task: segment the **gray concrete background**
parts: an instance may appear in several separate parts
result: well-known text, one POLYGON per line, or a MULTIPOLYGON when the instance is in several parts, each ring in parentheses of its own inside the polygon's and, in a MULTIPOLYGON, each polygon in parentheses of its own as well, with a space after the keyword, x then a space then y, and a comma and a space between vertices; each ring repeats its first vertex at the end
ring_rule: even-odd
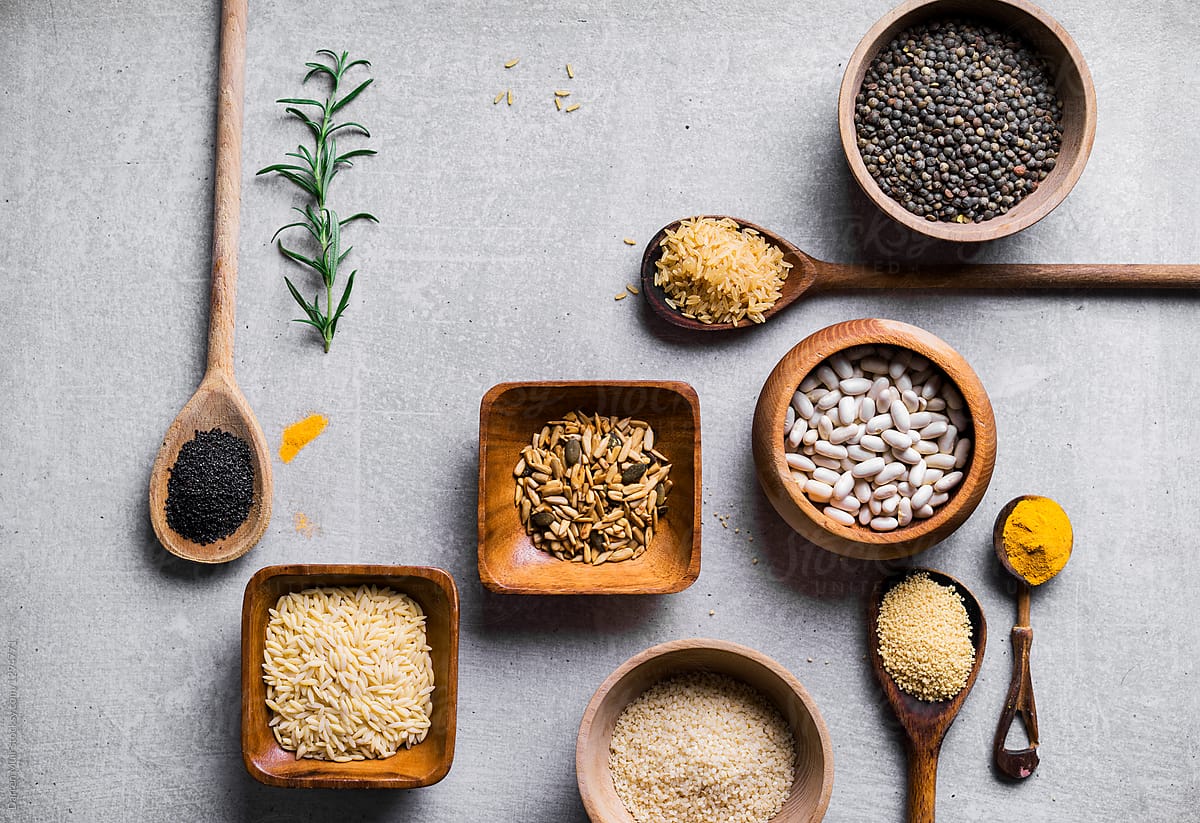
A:
MULTIPOLYGON (((217 3, 58 0, 0 4, 3 282, 0 455, 0 817, 6 821, 145 820, 584 821, 572 767, 576 725, 593 688, 626 657, 659 641, 701 634, 746 643, 774 656, 803 680, 828 721, 837 764, 829 822, 903 819, 904 771, 900 740, 866 665, 861 596, 873 570, 803 547, 768 508, 753 479, 749 423, 759 387, 779 356, 810 331, 850 317, 883 316, 916 323, 946 338, 976 367, 995 404, 1000 436, 996 477, 974 519, 919 560, 966 580, 983 602, 993 633, 981 676, 942 752, 938 807, 943 820, 1195 820, 1200 793, 1200 695, 1195 684, 1200 627, 1194 617, 1195 489, 1196 296, 1190 294, 870 295, 815 299, 748 335, 676 341, 656 333, 636 300, 612 301, 641 256, 622 236, 644 242, 666 221, 701 211, 732 213, 770 226, 826 260, 889 253, 944 256, 883 223, 855 193, 837 143, 833 111, 845 57, 891 2, 521 3, 254 2, 249 26, 237 372, 274 447, 285 424, 318 410, 331 427, 290 465, 276 464, 275 520, 259 546, 238 562, 207 569, 174 560, 155 544, 146 516, 146 481, 160 436, 202 376, 208 276, 217 3), (244 772, 239 752, 239 610, 244 582, 262 565, 309 560, 436 564, 453 572, 463 599, 457 760, 443 784, 410 793, 300 792, 263 788, 244 772), (491 384, 515 378, 636 378, 686 379, 701 395, 705 470, 704 567, 697 584, 677 596, 610 599, 498 597, 483 592, 474 567, 478 399, 491 384), (350 111, 373 130, 379 155, 338 179, 334 206, 375 211, 382 225, 351 230, 361 280, 331 355, 299 324, 270 234, 289 217, 290 187, 251 176, 303 137, 272 100, 297 93, 302 63, 319 47, 347 48, 374 61, 376 84, 350 111), (1044 493, 1062 501, 1076 525, 1076 554, 1064 575, 1034 595, 1034 673, 1043 734, 1043 766, 1021 786, 1001 782, 990 772, 990 741, 1010 672, 1007 632, 1015 607, 988 548, 992 517, 1018 493, 1044 493), (557 115, 550 94, 569 86, 581 110, 557 115), (310 538, 293 529, 298 511, 320 526, 310 538), (516 105, 493 107, 492 96, 511 86, 516 105)), ((1044 5, 1075 35, 1094 72, 1102 112, 1093 157, 1074 193, 1049 219, 1021 235, 977 251, 980 261, 1197 262, 1200 125, 1194 49, 1199 29, 1191 3, 1110 4, 1049 0, 1044 5)))

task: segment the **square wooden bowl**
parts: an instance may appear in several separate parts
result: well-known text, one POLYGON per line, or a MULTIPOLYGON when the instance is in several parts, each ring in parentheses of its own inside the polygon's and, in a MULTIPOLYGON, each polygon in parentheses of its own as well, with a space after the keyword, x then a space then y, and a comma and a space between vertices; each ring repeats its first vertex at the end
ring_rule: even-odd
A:
POLYGON ((273 565, 259 570, 246 585, 242 614, 242 745, 244 762, 252 777, 267 785, 303 788, 382 788, 407 789, 433 785, 445 777, 451 767, 455 744, 458 662, 459 608, 457 589, 451 576, 441 569, 428 567, 346 564, 273 565), (431 727, 425 740, 388 758, 341 763, 298 758, 278 745, 269 727, 270 711, 265 704, 266 688, 262 673, 268 612, 282 595, 317 586, 356 586, 365 584, 387 586, 414 599, 425 613, 427 640, 431 650, 435 681, 431 727))
POLYGON ((478 565, 481 581, 492 592, 525 594, 661 594, 681 591, 693 583, 700 572, 701 460, 699 400, 694 389, 686 383, 671 381, 619 381, 585 382, 507 382, 491 388, 482 399, 480 412, 478 526, 478 565), (514 470, 522 450, 547 422, 579 409, 604 415, 628 416, 647 421, 656 433, 656 447, 672 464, 670 476, 675 485, 668 498, 668 510, 646 552, 637 559, 596 566, 565 562, 535 548, 521 523, 514 502, 514 470))

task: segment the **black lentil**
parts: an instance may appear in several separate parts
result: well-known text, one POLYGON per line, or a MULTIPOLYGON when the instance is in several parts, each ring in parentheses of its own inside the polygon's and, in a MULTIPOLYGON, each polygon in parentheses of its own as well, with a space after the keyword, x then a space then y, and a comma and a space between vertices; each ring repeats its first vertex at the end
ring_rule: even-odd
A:
POLYGON ((185 538, 202 545, 214 542, 235 532, 247 519, 253 500, 254 473, 250 446, 234 434, 215 428, 206 432, 196 431, 194 437, 183 445, 169 475, 166 511, 168 526, 185 538))
POLYGON ((855 118, 858 146, 868 171, 887 195, 912 213, 931 221, 981 222, 1005 213, 1035 190, 1055 166, 1061 142, 1061 107, 1048 63, 1019 37, 964 18, 925 22, 901 33, 872 59, 856 101, 855 118))

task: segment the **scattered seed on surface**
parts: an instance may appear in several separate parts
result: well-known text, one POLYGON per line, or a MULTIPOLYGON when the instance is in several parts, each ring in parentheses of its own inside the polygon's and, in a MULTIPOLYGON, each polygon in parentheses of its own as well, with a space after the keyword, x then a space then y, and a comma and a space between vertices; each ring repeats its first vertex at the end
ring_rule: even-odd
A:
POLYGON ((572 64, 567 63, 565 69, 566 67, 566 73, 569 79, 574 79, 574 74, 572 64))
POLYGON ((623 242, 627 245, 632 246, 636 246, 637 242, 635 238, 629 237, 624 237, 623 242))
POLYGON ((579 109, 581 104, 576 103, 565 108, 565 112, 569 113, 575 111, 579 109))
POLYGON ((514 96, 513 92, 510 88, 507 92, 507 105, 512 107, 514 100, 514 96))
POLYGON ((623 291, 613 296, 615 297, 613 299, 618 301, 624 299, 628 296, 628 292, 623 291))
POLYGON ((640 293, 638 288, 632 285, 627 283, 626 288, 627 292, 633 295, 637 295, 640 293))
POLYGON ((554 91, 555 96, 560 97, 567 97, 571 94, 570 90, 558 89, 554 91))
POLYGON ((504 99, 506 95, 506 91, 502 90, 495 97, 493 101, 494 105, 498 104, 504 99))
POLYGON ((554 97, 554 102, 557 110, 561 112, 563 108, 561 98, 554 97))
POLYGON ((517 57, 505 62, 504 68, 509 69, 514 68, 519 62, 521 58, 517 57))

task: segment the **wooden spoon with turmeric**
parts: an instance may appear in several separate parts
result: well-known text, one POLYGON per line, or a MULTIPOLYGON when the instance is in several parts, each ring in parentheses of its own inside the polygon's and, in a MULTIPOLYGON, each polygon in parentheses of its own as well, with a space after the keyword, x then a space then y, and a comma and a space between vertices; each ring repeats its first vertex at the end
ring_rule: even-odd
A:
POLYGON ((1014 779, 1024 779, 1033 773, 1039 763, 1037 749, 1039 742, 1036 710, 1030 672, 1030 652, 1032 641, 1030 618, 1031 587, 1045 583, 1060 572, 1070 557, 1073 541, 1071 524, 1065 512, 1057 502, 1045 497, 1026 495, 1010 501, 997 516, 993 532, 994 549, 1001 564, 1018 582, 1018 617, 1012 632, 1013 675, 994 739, 994 761, 999 771, 1014 779), (1017 715, 1021 716, 1029 742, 1028 747, 1018 750, 1006 749, 1006 740, 1017 715))

